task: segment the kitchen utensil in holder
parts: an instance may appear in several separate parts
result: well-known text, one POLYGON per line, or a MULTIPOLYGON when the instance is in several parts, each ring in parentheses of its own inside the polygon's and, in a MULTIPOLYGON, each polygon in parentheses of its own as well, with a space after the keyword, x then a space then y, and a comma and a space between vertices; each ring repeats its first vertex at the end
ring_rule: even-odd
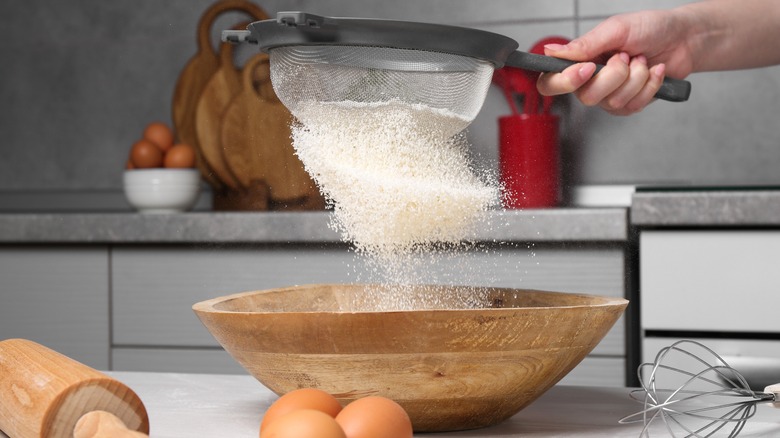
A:
MULTIPOLYGON (((552 113, 553 96, 541 96, 535 85, 540 74, 508 66, 495 71, 492 82, 501 89, 511 110, 511 115, 499 117, 499 170, 502 192, 502 203, 505 208, 510 209, 555 207, 559 204, 561 196, 560 169, 559 116, 552 113)), ((561 37, 550 37, 541 40, 532 47, 531 53, 542 53, 544 45, 551 43, 564 44, 569 41, 561 37)))
POLYGON ((557 206, 560 200, 559 141, 558 132, 559 120, 558 116, 550 113, 524 113, 499 117, 499 168, 503 193, 502 203, 505 208, 512 209, 535 208, 547 208, 557 206))

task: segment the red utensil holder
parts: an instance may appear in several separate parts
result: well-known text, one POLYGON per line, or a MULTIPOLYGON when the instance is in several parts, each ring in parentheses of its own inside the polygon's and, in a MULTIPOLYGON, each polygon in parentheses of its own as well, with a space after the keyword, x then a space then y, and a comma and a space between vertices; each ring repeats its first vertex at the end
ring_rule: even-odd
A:
POLYGON ((539 114, 522 114, 499 117, 499 168, 503 194, 503 206, 508 209, 541 208, 558 206, 560 197, 559 170, 559 159, 558 116, 547 113, 539 114))

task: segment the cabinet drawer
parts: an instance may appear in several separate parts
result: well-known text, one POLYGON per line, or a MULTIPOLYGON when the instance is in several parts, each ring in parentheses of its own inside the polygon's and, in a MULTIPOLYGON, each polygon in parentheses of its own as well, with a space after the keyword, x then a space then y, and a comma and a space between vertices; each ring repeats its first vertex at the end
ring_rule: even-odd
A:
POLYGON ((183 373, 207 373, 230 374, 248 374, 228 353, 221 349, 191 349, 181 348, 175 349, 153 348, 112 348, 112 370, 117 371, 168 372, 183 373))
MULTIPOLYGON (((113 344, 120 347, 167 346, 210 347, 218 345, 194 315, 190 307, 198 301, 238 292, 312 283, 340 283, 372 281, 367 270, 346 247, 223 247, 211 249, 163 246, 154 248, 145 247, 120 247, 112 250, 113 330, 113 344)), ((431 283, 470 284, 562 291, 623 297, 624 293, 623 268, 624 258, 622 248, 617 246, 568 248, 542 247, 531 250, 524 246, 503 246, 493 251, 477 251, 423 266, 431 283)), ((605 355, 624 355, 624 326, 622 318, 593 353, 605 355)))
POLYGON ((0 340, 8 338, 25 338, 35 341, 95 368, 107 369, 109 362, 109 328, 108 249, 104 247, 65 246, 47 247, 26 247, 4 246, 0 248, 0 340))
POLYGON ((621 358, 590 356, 584 359, 580 364, 559 382, 560 385, 594 386, 607 387, 625 387, 625 360, 621 358))
POLYGON ((641 321, 644 330, 680 330, 730 332, 780 332, 776 319, 776 309, 780 308, 778 256, 780 252, 780 231, 645 231, 640 235, 641 309, 641 321))
POLYGON ((112 250, 113 332, 113 344, 121 346, 219 346, 197 318, 190 307, 198 301, 245 291, 280 287, 298 284, 350 281, 346 269, 353 256, 343 249, 288 248, 228 248, 206 249, 170 246, 153 248, 147 246, 135 248, 116 248, 112 250))
MULTIPOLYGON (((752 389, 760 391, 769 385, 780 383, 780 340, 726 339, 704 339, 690 338, 711 349, 717 354, 729 365, 740 372, 745 378, 752 389)), ((651 364, 660 350, 673 344, 682 339, 676 338, 662 338, 648 337, 643 340, 643 361, 651 364)), ((679 364, 664 362, 668 364, 680 367, 679 364)))

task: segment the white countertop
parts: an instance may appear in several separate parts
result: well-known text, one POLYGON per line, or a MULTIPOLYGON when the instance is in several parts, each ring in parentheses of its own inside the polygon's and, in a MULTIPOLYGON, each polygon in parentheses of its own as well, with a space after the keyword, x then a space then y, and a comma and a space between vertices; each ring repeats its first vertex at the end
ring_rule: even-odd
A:
MULTIPOLYGON (((150 416, 151 438, 195 437, 256 438, 263 413, 277 397, 253 378, 245 375, 221 375, 121 372, 108 373, 131 387, 142 399, 150 416)), ((470 431, 414 435, 436 438, 563 437, 592 438, 617 437, 638 438, 641 430, 641 424, 624 425, 618 423, 618 419, 641 410, 641 404, 629 398, 630 388, 604 388, 569 386, 556 386, 531 405, 510 419, 496 426, 470 431)), ((780 436, 780 411, 769 404, 761 404, 756 416, 749 420, 740 438, 780 436)), ((665 432, 651 434, 654 437, 670 436, 665 432)))

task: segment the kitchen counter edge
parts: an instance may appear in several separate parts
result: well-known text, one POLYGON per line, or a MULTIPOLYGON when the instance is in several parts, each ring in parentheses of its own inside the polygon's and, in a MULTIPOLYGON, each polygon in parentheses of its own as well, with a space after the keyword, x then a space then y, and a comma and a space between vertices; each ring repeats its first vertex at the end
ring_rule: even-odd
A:
POLYGON ((774 227, 780 225, 780 189, 756 189, 739 190, 732 189, 712 190, 698 190, 694 189, 678 190, 636 191, 633 196, 630 211, 630 222, 632 226, 647 227, 774 227))
MULTIPOLYGON (((173 214, 100 213, 0 213, 0 243, 6 244, 73 243, 91 244, 194 243, 298 244, 325 243, 341 243, 341 236, 332 226, 332 212, 193 212, 173 214)), ((595 241, 618 242, 626 241, 628 237, 628 213, 626 208, 567 208, 524 210, 502 210, 489 212, 469 239, 478 242, 518 242, 595 241)))

